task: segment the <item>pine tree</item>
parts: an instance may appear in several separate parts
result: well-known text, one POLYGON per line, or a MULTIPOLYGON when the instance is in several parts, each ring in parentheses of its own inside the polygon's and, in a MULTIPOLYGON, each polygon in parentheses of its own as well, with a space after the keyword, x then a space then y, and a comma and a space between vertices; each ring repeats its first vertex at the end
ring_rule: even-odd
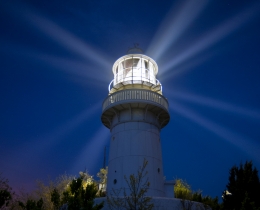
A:
POLYGON ((223 197, 223 205, 225 210, 238 210, 245 209, 249 204, 252 208, 250 209, 256 209, 260 208, 260 201, 259 197, 260 193, 260 185, 257 168, 253 168, 253 166, 252 161, 248 162, 246 160, 246 162, 243 166, 242 162, 239 167, 235 166, 233 166, 230 170, 229 182, 227 185, 227 190, 225 190, 222 197, 223 197))

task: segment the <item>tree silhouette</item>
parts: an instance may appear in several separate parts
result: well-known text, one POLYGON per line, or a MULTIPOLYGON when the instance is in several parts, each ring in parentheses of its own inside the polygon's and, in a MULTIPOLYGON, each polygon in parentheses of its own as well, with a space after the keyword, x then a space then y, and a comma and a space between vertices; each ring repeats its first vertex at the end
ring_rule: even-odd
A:
POLYGON ((3 178, 1 174, 0 175, 0 208, 5 207, 7 207, 8 206, 10 201, 11 201, 13 196, 12 189, 9 185, 8 183, 8 179, 3 178))
POLYGON ((57 208, 61 205, 65 204, 66 205, 68 210, 98 210, 102 208, 103 207, 103 203, 95 205, 94 200, 98 191, 97 188, 96 184, 92 183, 85 185, 84 179, 84 175, 80 174, 82 175, 78 178, 71 181, 67 190, 63 192, 63 194, 61 197, 57 189, 54 189, 51 194, 51 202, 52 200, 54 206, 57 208))
POLYGON ((252 161, 246 162, 243 166, 242 162, 239 167, 233 166, 230 170, 229 181, 227 185, 227 190, 224 191, 222 196, 223 200, 223 206, 225 210, 233 209, 238 210, 244 209, 255 210, 260 208, 260 185, 257 168, 253 167, 252 161))

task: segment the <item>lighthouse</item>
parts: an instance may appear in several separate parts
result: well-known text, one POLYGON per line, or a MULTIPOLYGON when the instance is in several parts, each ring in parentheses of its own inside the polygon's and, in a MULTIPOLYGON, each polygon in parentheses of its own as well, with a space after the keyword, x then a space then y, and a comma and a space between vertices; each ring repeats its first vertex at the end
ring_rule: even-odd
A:
POLYGON ((163 90, 162 85, 156 77, 158 71, 158 67, 155 61, 151 58, 139 52, 135 53, 129 51, 129 54, 119 58, 114 64, 112 68, 114 77, 108 87, 108 95, 105 99, 102 106, 102 114, 101 118, 102 122, 111 132, 108 166, 107 192, 110 193, 112 190, 129 189, 124 177, 128 177, 132 174, 136 174, 138 170, 142 165, 144 160, 148 160, 148 166, 144 169, 148 172, 147 176, 150 186, 146 196, 159 197, 166 197, 165 182, 163 172, 160 131, 167 125, 170 119, 168 101, 163 95, 163 90))

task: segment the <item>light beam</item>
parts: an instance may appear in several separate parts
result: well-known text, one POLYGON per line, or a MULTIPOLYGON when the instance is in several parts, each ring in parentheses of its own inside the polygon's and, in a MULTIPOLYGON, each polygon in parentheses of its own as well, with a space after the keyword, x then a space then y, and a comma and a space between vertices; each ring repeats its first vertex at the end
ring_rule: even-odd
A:
POLYGON ((178 56, 172 59, 172 61, 166 63, 161 69, 162 74, 166 74, 169 70, 173 69, 177 66, 185 62, 185 63, 190 59, 218 42, 226 37, 243 25, 251 19, 256 15, 257 15, 259 11, 259 7, 256 7, 256 5, 253 6, 246 9, 246 10, 235 16, 230 19, 213 30, 209 32, 199 40, 198 41, 194 41, 195 44, 188 49, 184 50, 184 52, 179 54, 178 56))
POLYGON ((257 160, 260 164, 259 152, 260 148, 259 149, 259 145, 253 144, 252 140, 237 133, 230 131, 223 127, 209 120, 208 120, 186 108, 185 109, 183 105, 178 105, 178 103, 174 102, 174 107, 170 107, 172 111, 176 112, 186 118, 196 123, 202 127, 210 131, 221 138, 234 145, 242 151, 246 153, 250 156, 257 160))
POLYGON ((180 6, 176 8, 175 4, 161 25, 149 48, 148 49, 147 54, 152 56, 151 57, 156 60, 159 59, 166 52, 168 48, 172 46, 185 31, 190 25, 199 15, 203 10, 209 1, 205 0, 200 0, 196 1, 185 1, 185 4, 180 6))
POLYGON ((96 171, 96 170, 98 166, 102 167, 103 162, 103 158, 99 157, 103 155, 103 151, 109 137, 109 131, 106 127, 101 126, 91 138, 85 140, 87 142, 85 146, 81 151, 77 158, 75 158, 75 163, 70 171, 74 174, 77 172, 87 169, 91 172, 92 171, 96 171), (98 161, 101 160, 99 164, 98 161))
POLYGON ((225 102, 207 97, 197 96, 199 95, 188 94, 183 92, 179 92, 173 91, 175 92, 169 92, 168 95, 173 98, 183 100, 201 105, 210 107, 215 108, 220 110, 238 114, 241 115, 252 118, 260 119, 260 112, 256 110, 248 109, 235 105, 225 102))
POLYGON ((25 17, 27 17, 28 22, 30 22, 33 26, 41 31, 53 39, 58 43, 67 48, 70 52, 74 52, 86 59, 89 59, 100 65, 104 67, 104 69, 108 69, 111 67, 111 63, 102 56, 101 57, 101 53, 91 47, 90 45, 76 37, 53 22, 47 19, 34 14, 26 14, 25 17))
POLYGON ((12 162, 14 166, 18 167, 20 165, 22 166, 23 164, 18 164, 21 162, 26 163, 26 162, 30 163, 33 161, 37 162, 39 160, 35 159, 31 160, 33 159, 30 157, 35 157, 35 153, 40 158, 42 154, 46 154, 46 150, 48 150, 61 142, 65 136, 72 132, 74 130, 81 124, 88 119, 97 112, 100 108, 100 106, 99 106, 101 102, 99 100, 99 102, 93 105, 92 107, 85 110, 73 118, 69 120, 62 125, 57 128, 53 131, 38 138, 27 142, 19 149, 20 153, 17 153, 10 155, 11 159, 9 162, 12 162))

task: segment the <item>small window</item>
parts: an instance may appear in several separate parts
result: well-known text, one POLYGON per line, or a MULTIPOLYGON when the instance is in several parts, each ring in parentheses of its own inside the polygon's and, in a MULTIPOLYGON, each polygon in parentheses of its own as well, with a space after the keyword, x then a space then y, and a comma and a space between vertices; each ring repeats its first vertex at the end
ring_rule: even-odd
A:
POLYGON ((115 185, 117 182, 117 180, 115 178, 113 182, 115 185))

